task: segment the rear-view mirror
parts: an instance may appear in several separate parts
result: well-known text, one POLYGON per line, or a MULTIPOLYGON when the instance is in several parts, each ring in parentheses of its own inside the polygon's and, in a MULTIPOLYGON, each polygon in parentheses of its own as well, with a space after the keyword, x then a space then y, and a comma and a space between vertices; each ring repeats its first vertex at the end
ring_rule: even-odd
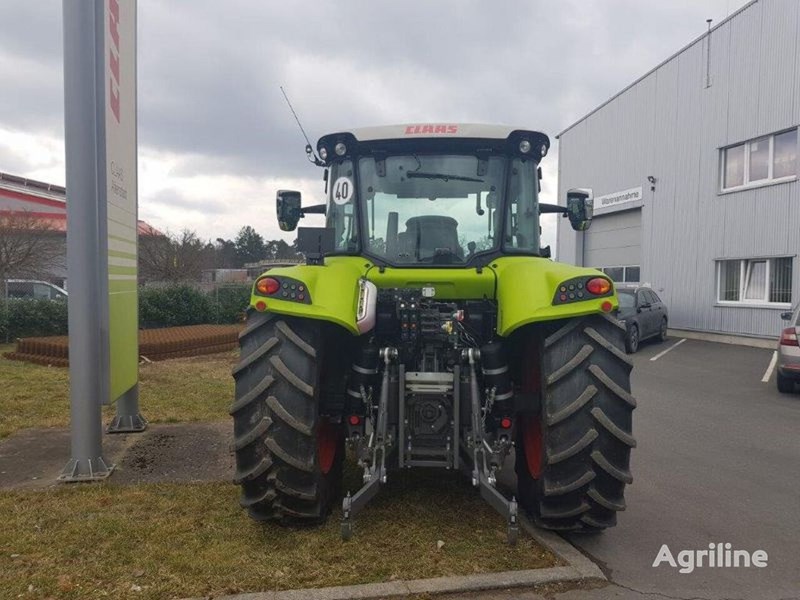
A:
POLYGON ((283 190, 278 190, 276 200, 276 207, 278 223, 281 230, 286 231, 292 231, 296 229, 300 218, 302 217, 301 200, 301 193, 297 191, 283 190))
POLYGON ((590 227, 593 214, 593 197, 591 189, 577 188, 579 189, 570 189, 567 193, 566 205, 567 211, 567 216, 573 229, 577 231, 584 231, 590 227))

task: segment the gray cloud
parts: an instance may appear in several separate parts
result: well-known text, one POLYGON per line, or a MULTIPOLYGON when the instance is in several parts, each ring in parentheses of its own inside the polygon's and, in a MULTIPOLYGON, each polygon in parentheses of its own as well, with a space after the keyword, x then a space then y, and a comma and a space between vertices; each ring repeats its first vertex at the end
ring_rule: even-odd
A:
MULTIPOLYGON (((142 147, 192 157, 182 161, 175 174, 182 176, 217 174, 270 178, 314 178, 318 175, 305 161, 303 141, 277 87, 285 85, 313 141, 323 133, 358 125, 430 120, 500 122, 538 127, 552 136, 705 30, 705 17, 720 19, 743 4, 744 0, 677 0, 655 3, 632 0, 565 0, 558 2, 411 1, 391 3, 345 0, 334 3, 258 2, 254 0, 144 0, 139 2, 139 139, 142 147)), ((55 0, 4 0, 0 5, 0 79, 11 83, 0 96, 0 127, 63 136, 61 1, 55 0)), ((556 152, 543 164, 548 180, 554 176, 556 152)), ((20 170, 19 160, 9 159, 0 169, 20 170)), ((208 205, 209 214, 225 208, 208 205)), ((171 196, 178 207, 181 195, 171 196)))

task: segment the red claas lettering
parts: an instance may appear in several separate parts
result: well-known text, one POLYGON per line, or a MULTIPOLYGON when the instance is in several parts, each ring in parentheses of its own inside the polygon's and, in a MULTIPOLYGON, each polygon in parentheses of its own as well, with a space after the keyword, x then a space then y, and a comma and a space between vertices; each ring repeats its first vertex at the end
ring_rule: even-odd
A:
POLYGON ((120 47, 119 38, 119 5, 118 0, 108 0, 109 4, 109 31, 112 44, 109 50, 110 91, 109 104, 117 123, 120 123, 120 97, 119 93, 120 71, 120 66, 119 51, 120 47))

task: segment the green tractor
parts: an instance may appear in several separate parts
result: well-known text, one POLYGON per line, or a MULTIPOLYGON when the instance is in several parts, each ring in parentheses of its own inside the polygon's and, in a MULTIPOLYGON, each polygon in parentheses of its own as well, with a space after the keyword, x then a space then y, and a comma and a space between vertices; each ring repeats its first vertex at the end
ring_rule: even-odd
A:
POLYGON ((254 519, 293 523, 319 523, 327 519, 335 501, 342 499, 342 537, 350 538, 354 519, 396 469, 431 468, 461 470, 506 521, 511 544, 518 536, 518 503, 541 528, 595 532, 615 525, 618 511, 625 510, 624 487, 631 482, 632 412, 636 404, 629 387, 632 364, 624 349, 624 328, 610 314, 618 305, 613 283, 597 270, 556 263, 540 244, 540 213, 561 213, 577 231, 588 228, 592 215, 591 190, 569 190, 564 206, 539 203, 541 160, 549 150, 549 138, 541 132, 490 125, 445 124, 386 126, 334 133, 319 139, 316 155, 308 145, 309 159, 324 170, 326 203, 302 207, 300 192, 278 191, 277 210, 280 229, 292 231, 306 214, 324 215, 325 227, 299 227, 297 240, 307 264, 270 270, 255 281, 246 326, 240 335, 241 359, 233 371, 236 397, 233 406, 237 481, 241 486, 241 503, 254 519), (342 467, 348 444, 363 471, 363 487, 342 491, 342 467), (504 493, 497 474, 512 463, 516 472, 516 493, 504 493))

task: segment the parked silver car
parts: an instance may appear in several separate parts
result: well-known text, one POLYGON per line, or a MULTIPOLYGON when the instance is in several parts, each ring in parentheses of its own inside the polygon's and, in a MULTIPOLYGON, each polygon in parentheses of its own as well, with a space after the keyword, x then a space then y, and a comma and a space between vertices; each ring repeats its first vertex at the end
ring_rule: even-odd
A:
MULTIPOLYGON (((7 299, 39 300, 37 299, 65 301, 68 296, 67 291, 60 287, 45 281, 35 280, 10 279, 6 281, 5 292, 7 299)), ((0 284, 0 296, 2 296, 2 287, 0 284)))
POLYGON ((800 337, 800 304, 793 312, 786 312, 781 315, 788 325, 782 330, 778 346, 777 375, 776 379, 778 390, 783 393, 790 393, 794 391, 795 387, 800 381, 800 345, 798 341, 800 337))
POLYGON ((658 341, 663 341, 667 338, 668 322, 668 309, 654 290, 647 286, 620 284, 615 285, 618 294, 619 306, 616 317, 625 324, 626 330, 625 344, 627 353, 635 353, 639 348, 640 342, 653 337, 658 341))

